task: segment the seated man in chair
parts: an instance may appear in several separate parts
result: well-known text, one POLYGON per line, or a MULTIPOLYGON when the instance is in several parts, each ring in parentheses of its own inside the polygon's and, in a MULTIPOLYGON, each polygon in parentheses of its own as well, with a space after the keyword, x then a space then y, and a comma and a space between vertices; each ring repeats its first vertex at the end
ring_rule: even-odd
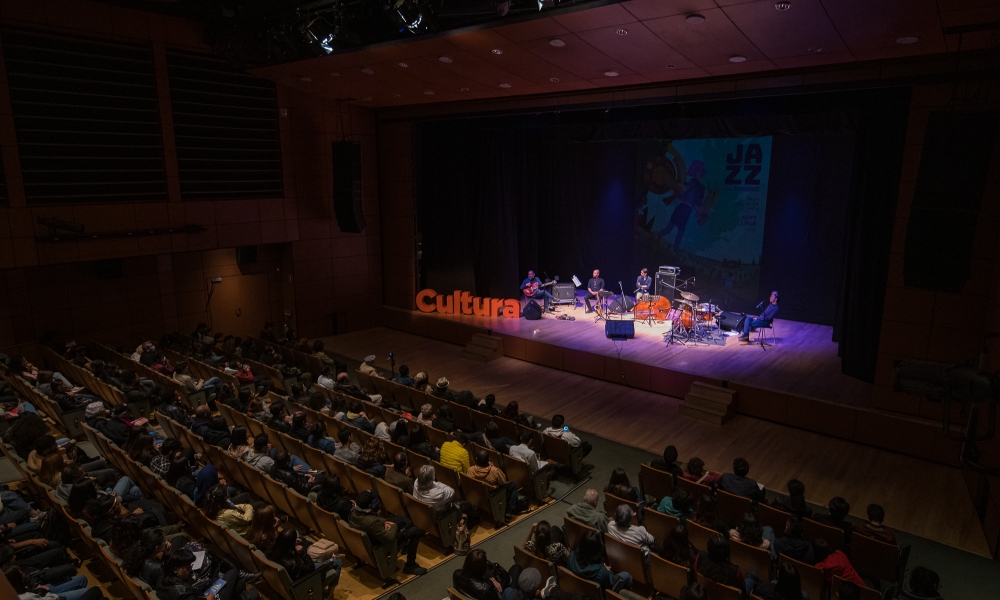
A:
POLYGON ((770 326, 779 309, 779 305, 780 297, 778 291, 772 291, 770 296, 768 305, 760 315, 756 317, 747 316, 744 321, 743 330, 739 338, 740 341, 749 342, 749 336, 751 331, 759 327, 770 326))

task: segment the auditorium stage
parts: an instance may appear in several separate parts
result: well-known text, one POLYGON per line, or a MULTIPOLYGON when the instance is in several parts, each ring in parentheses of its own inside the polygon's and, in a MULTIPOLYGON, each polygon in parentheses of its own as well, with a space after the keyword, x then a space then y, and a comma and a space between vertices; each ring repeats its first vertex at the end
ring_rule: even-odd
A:
POLYGON ((636 322, 636 338, 617 343, 607 338, 603 321, 596 322, 579 307, 560 307, 557 313, 577 317, 574 321, 558 320, 549 313, 540 320, 515 319, 444 315, 386 308, 385 325, 420 335, 465 345, 475 333, 490 332, 504 339, 504 356, 676 397, 683 397, 693 380, 739 387, 743 395, 759 391, 829 402, 859 408, 870 408, 873 402, 874 386, 843 375, 831 327, 777 319, 774 324, 778 344, 765 347, 740 343, 735 336, 728 337, 724 346, 703 344, 669 345, 664 342, 665 326, 652 327, 636 322))

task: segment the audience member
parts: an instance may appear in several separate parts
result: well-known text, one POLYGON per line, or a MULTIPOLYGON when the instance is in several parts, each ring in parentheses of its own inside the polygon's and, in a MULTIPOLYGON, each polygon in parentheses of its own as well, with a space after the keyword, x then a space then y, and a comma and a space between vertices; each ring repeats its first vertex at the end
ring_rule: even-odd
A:
POLYGON ((492 488, 502 487, 506 489, 505 519, 508 523, 518 509, 519 500, 518 495, 519 487, 517 483, 508 481, 503 471, 490 462, 488 450, 478 449, 475 455, 475 464, 470 466, 467 471, 467 475, 472 478, 484 482, 492 488))
POLYGON ((551 426, 543 430, 543 434, 561 438, 566 441, 571 448, 582 448, 585 457, 594 449, 589 441, 581 441, 581 439, 569 430, 568 426, 565 426, 565 418, 560 414, 555 414, 552 419, 551 426))
POLYGON ((663 452, 662 458, 656 459, 651 462, 650 466, 657 469, 669 472, 677 477, 682 477, 684 474, 683 470, 677 465, 678 452, 674 445, 667 445, 663 452))
POLYGON ((733 462, 733 473, 726 473, 721 476, 718 487, 723 490, 735 495, 747 497, 757 501, 765 500, 766 495, 763 486, 759 484, 754 480, 747 477, 750 467, 749 463, 744 458, 736 458, 733 462))
POLYGON ((801 518, 791 513, 787 519, 784 534, 776 539, 771 546, 771 555, 775 559, 782 554, 799 561, 811 565, 815 564, 814 552, 811 544, 803 539, 803 527, 801 518))
POLYGON ((641 547, 644 555, 648 557, 650 549, 655 542, 652 535, 643 526, 632 524, 632 521, 635 514, 631 506, 625 504, 621 504, 617 507, 614 520, 609 523, 608 532, 611 536, 621 541, 641 547))
POLYGON ((613 573, 605 563, 603 544, 598 533, 589 529, 582 536, 577 549, 571 552, 567 560, 568 570, 581 577, 596 582, 602 590, 609 589, 616 592, 625 589, 631 589, 633 581, 632 576, 626 572, 613 573))
POLYGON ((510 446, 509 451, 509 455, 528 464, 530 471, 534 474, 549 467, 550 463, 541 459, 537 453, 533 448, 534 438, 531 432, 522 430, 519 435, 520 439, 520 444, 510 446))
POLYGON ((686 479, 692 481, 706 485, 710 485, 717 484, 721 478, 723 474, 704 469, 704 461, 697 457, 693 457, 687 462, 687 467, 682 476, 686 479))
POLYGON ((860 535, 873 538, 879 541, 890 544, 896 544, 896 539, 893 531, 884 526, 885 510, 880 504, 870 504, 867 508, 867 521, 853 526, 853 532, 860 535))
POLYGON ((620 467, 613 470, 609 480, 608 484, 605 488, 605 494, 610 493, 621 498, 634 502, 638 502, 643 500, 637 487, 632 486, 625 470, 620 467))
POLYGON ((710 536, 707 546, 707 551, 700 552, 696 558, 696 571, 710 580, 740 589, 744 588, 744 578, 739 567, 730 561, 730 540, 721 533, 715 533, 710 536))
POLYGON ((557 566, 565 566, 569 551, 565 544, 563 531, 558 527, 550 525, 548 521, 543 520, 532 524, 532 527, 521 546, 525 551, 550 561, 557 566))
POLYGON ((662 547, 657 553, 663 558, 682 567, 693 568, 698 553, 689 540, 688 532, 686 524, 682 522, 678 522, 676 526, 669 531, 666 540, 663 542, 662 547))
POLYGON ((902 591, 899 596, 900 600, 942 600, 939 590, 940 584, 940 578, 936 572, 922 566, 918 566, 911 571, 908 586, 908 590, 902 591))
POLYGON ((399 488, 406 493, 412 493, 413 485, 413 473, 408 461, 407 455, 403 452, 398 452, 394 455, 391 468, 387 469, 385 476, 386 482, 399 488))
POLYGON ((469 453, 453 434, 450 434, 448 440, 440 447, 440 458, 439 462, 444 466, 460 473, 467 473, 470 466, 470 460, 469 453))
POLYGON ((860 586, 866 586, 865 582, 856 572, 846 554, 840 550, 833 551, 825 539, 819 538, 813 541, 815 567, 823 571, 828 584, 832 584, 832 579, 834 575, 860 586))
POLYGON ((838 496, 831 499, 828 505, 828 514, 816 514, 812 516, 814 520, 842 529, 844 533, 844 543, 845 551, 850 551, 851 539, 854 527, 852 523, 847 520, 850 510, 850 504, 843 498, 838 496))
POLYGON ((597 508, 598 502, 598 492, 594 489, 588 489, 584 494, 582 501, 570 507, 567 512, 567 516, 588 526, 596 529, 602 533, 608 533, 608 528, 609 520, 606 514, 601 510, 597 508))
POLYGON ((473 600, 500 600, 506 590, 511 589, 513 594, 517 592, 511 588, 511 583, 518 580, 521 573, 521 567, 515 564, 509 572, 502 569, 499 565, 488 560, 486 554, 482 549, 477 548, 470 551, 466 557, 462 567, 453 573, 453 587, 463 595, 473 600))
POLYGON ((773 529, 769 526, 762 526, 756 515, 752 512, 748 512, 743 515, 739 524, 736 528, 729 531, 729 535, 731 539, 751 546, 763 549, 768 550, 774 541, 774 534, 773 529))
POLYGON ((347 492, 341 485, 339 476, 335 474, 330 474, 320 485, 318 492, 308 497, 315 502, 318 507, 328 512, 334 513, 339 516, 341 520, 348 521, 350 513, 353 507, 352 501, 347 498, 347 492))
POLYGON ((425 533, 413 525, 411 521, 405 517, 397 515, 392 515, 387 519, 380 517, 376 514, 376 497, 372 491, 363 491, 357 494, 354 505, 349 517, 349 522, 351 526, 368 534, 372 540, 382 546, 391 545, 397 545, 406 555, 406 562, 403 569, 404 574, 423 575, 427 570, 419 566, 416 561, 419 540, 425 533))
POLYGON ((408 365, 404 364, 399 367, 399 374, 394 379, 395 382, 408 387, 412 387, 414 383, 414 379, 409 376, 409 369, 408 365))
POLYGON ((718 503, 716 497, 711 494, 703 494, 698 504, 698 507, 692 518, 695 523, 723 534, 728 535, 730 528, 721 518, 718 513, 718 503))
POLYGON ((791 563, 783 562, 777 567, 777 579, 770 581, 760 581, 753 585, 752 594, 766 600, 802 600, 805 596, 801 588, 801 581, 799 573, 791 563))
POLYGON ((789 513, 798 515, 803 518, 810 518, 813 513, 812 509, 807 505, 805 498, 805 485, 800 481, 796 479, 790 479, 787 485, 788 495, 787 501, 776 497, 772 502, 772 506, 789 513))
POLYGON ((658 512, 662 512, 675 517, 682 522, 691 517, 693 513, 693 507, 694 501, 690 493, 685 488, 677 487, 674 491, 672 496, 665 496, 661 501, 657 508, 658 512))

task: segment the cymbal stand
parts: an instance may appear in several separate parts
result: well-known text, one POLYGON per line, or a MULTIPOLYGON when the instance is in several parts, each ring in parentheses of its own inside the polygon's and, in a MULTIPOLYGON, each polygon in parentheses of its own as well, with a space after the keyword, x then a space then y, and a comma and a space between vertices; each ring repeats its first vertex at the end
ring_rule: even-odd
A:
MULTIPOLYGON (((648 289, 644 292, 647 297, 647 309, 648 311, 647 318, 640 321, 650 326, 654 326, 655 321, 653 317, 653 312, 652 308, 653 304, 653 295, 648 293, 648 289)), ((636 292, 637 299, 639 296, 639 291, 637 288, 636 292)), ((637 304, 638 307, 638 301, 637 304)))

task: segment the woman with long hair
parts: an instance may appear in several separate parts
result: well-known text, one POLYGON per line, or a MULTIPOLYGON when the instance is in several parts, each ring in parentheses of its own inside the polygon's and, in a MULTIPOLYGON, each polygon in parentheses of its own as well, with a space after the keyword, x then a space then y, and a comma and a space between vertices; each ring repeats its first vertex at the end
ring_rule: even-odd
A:
POLYGON ((379 478, 384 478, 386 470, 385 462, 389 461, 381 440, 373 436, 369 436, 364 442, 361 449, 357 467, 379 478))
POLYGON ((696 571, 713 581, 741 589, 744 585, 744 578, 739 567, 730 561, 730 543, 728 538, 720 533, 715 533, 709 539, 706 553, 699 555, 696 561, 696 571))
POLYGON ((268 558, 285 568, 290 578, 294 581, 314 571, 316 567, 314 563, 308 555, 295 530, 290 528, 280 532, 270 551, 265 553, 268 558))
POLYGON ((153 437, 147 434, 143 434, 135 438, 129 448, 128 455, 135 461, 145 466, 148 466, 152 458, 157 454, 153 437))
POLYGON ((238 426, 233 429, 230 433, 230 444, 226 451, 228 455, 239 460, 244 460, 247 455, 251 453, 253 449, 248 438, 248 431, 246 427, 238 426))
POLYGON ((517 578, 522 570, 520 566, 514 565, 508 573, 498 565, 488 560, 486 553, 478 547, 468 553, 461 569, 456 570, 453 574, 453 586, 464 596, 477 600, 499 600, 505 592, 517 578))
POLYGON ((524 550, 552 562, 557 566, 565 566, 570 550, 563 544, 564 537, 561 528, 551 526, 548 521, 543 520, 533 524, 522 546, 524 550))
POLYGON ((275 506, 268 504, 255 511, 251 520, 248 532, 244 537, 250 543, 262 550, 266 554, 272 547, 277 539, 279 533, 278 526, 278 521, 275 506))
POLYGON ((620 467, 613 470, 607 486, 604 491, 633 502, 637 502, 641 500, 638 489, 631 486, 629 479, 626 472, 623 468, 620 467))
POLYGON ((530 417, 519 412, 519 406, 517 400, 513 401, 510 401, 500 414, 499 416, 502 418, 513 421, 530 428, 534 428, 535 425, 530 417))
POLYGON ((63 470, 67 464, 63 454, 59 452, 55 452, 44 457, 41 464, 38 474, 38 479, 47 485, 53 488, 57 488, 61 483, 63 470))
POLYGON ((718 513, 718 505, 716 497, 711 494, 703 494, 699 502, 698 508, 693 517, 694 522, 698 524, 728 536, 729 527, 721 518, 718 513))
POLYGON ((351 501, 346 496, 346 492, 342 486, 338 475, 334 474, 330 474, 323 482, 315 496, 314 501, 318 507, 328 512, 335 513, 344 521, 348 521, 353 505, 351 501))
POLYGON ((771 544, 774 540, 774 533, 771 527, 762 525, 754 513, 748 512, 743 515, 737 527, 729 531, 729 535, 731 539, 751 546, 767 550, 769 549, 771 544))
POLYGON ((129 576, 137 577, 148 584, 155 585, 162 572, 162 561, 164 554, 170 550, 171 546, 170 542, 166 540, 162 530, 155 528, 150 528, 142 531, 137 542, 130 547, 123 555, 123 568, 129 576))
POLYGON ((254 511, 252 506, 248 504, 233 504, 230 500, 227 489, 221 485, 216 485, 208 491, 203 501, 202 508, 203 513, 210 518, 231 528, 236 533, 242 536, 246 536, 251 523, 254 511))
POLYGON ((114 527, 112 530, 108 546, 113 553, 120 557, 126 556, 133 546, 140 540, 143 530, 141 516, 130 513, 122 513, 115 518, 114 527))
POLYGON ((37 440, 48 433, 48 427, 44 420, 35 412, 25 412, 15 419, 3 436, 4 440, 13 447, 21 458, 26 460, 30 452, 34 449, 34 445, 37 440))
POLYGON ((688 568, 693 567, 697 553, 689 539, 687 527, 684 523, 679 522, 674 528, 670 530, 661 548, 658 553, 661 557, 675 564, 688 568))
POLYGON ((189 499, 194 501, 195 491, 196 487, 192 467, 187 457, 181 455, 172 459, 170 466, 164 478, 167 484, 185 495, 189 499))
POLYGON ((603 545, 598 533, 594 530, 588 530, 581 538, 578 549, 570 553, 567 563, 570 571, 579 576, 599 584, 602 590, 609 589, 616 591, 631 588, 633 579, 628 572, 613 573, 605 564, 605 558, 603 545))

